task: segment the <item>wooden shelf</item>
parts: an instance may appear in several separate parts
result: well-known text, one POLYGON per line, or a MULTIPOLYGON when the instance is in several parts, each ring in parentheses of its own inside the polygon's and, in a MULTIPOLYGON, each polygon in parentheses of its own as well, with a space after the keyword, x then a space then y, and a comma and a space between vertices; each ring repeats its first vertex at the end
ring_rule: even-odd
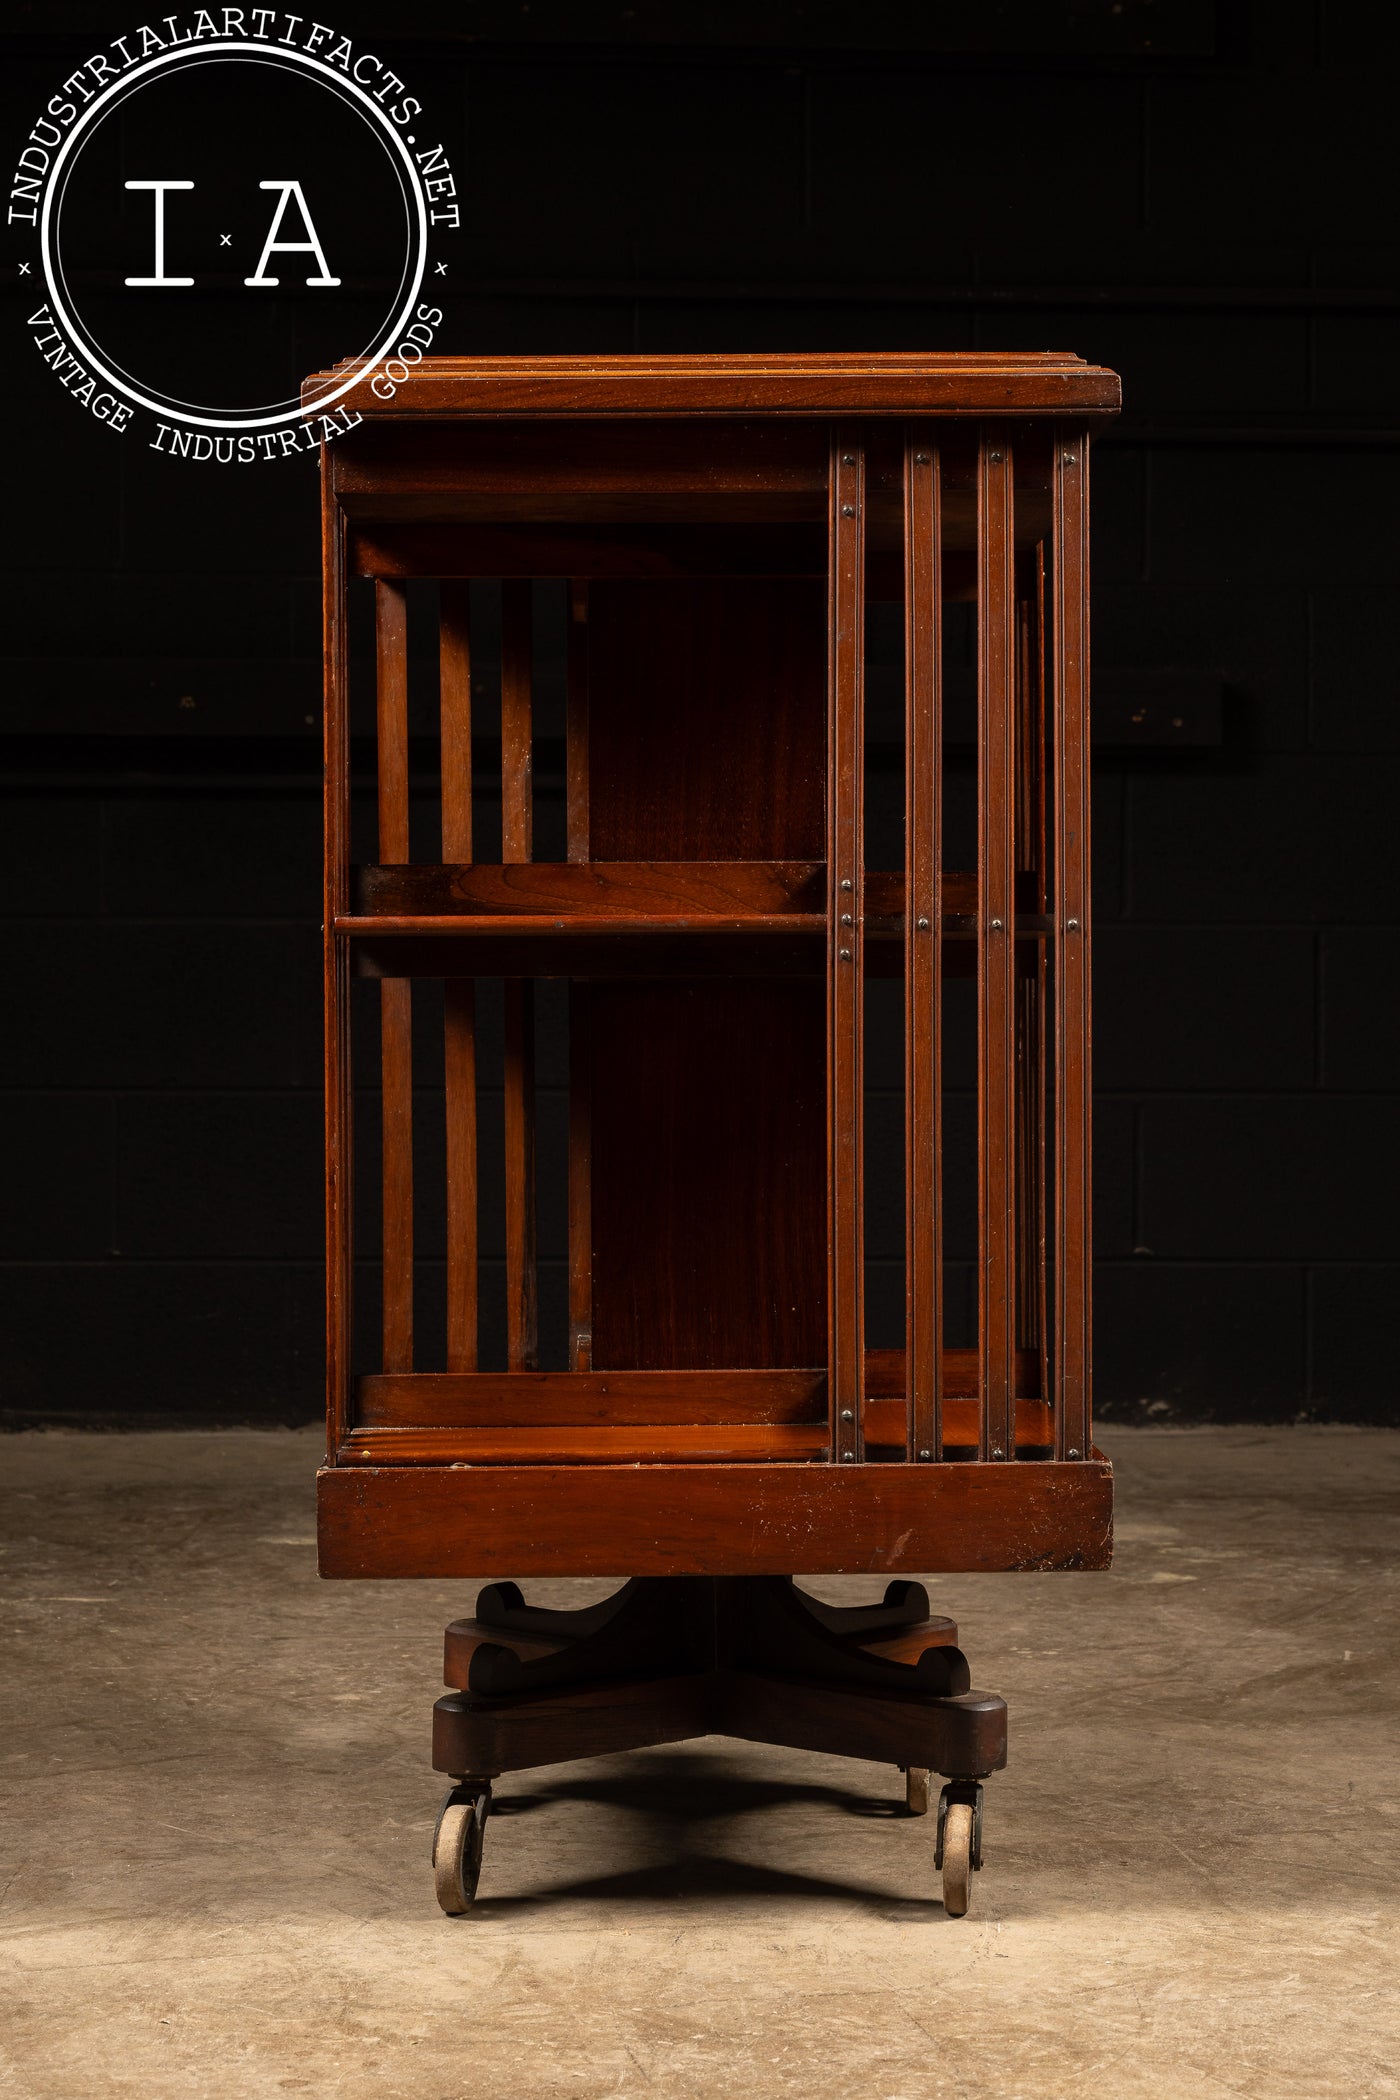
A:
MULTIPOLYGON (((338 1456, 354 1464, 627 1464, 748 1461, 821 1462, 828 1457, 827 1379, 821 1369, 739 1369, 375 1374, 356 1381, 353 1427, 338 1456)), ((867 1352, 863 1427, 867 1443, 878 1450, 903 1450, 906 1433, 903 1351, 867 1352)), ((977 1351, 958 1349, 944 1351, 944 1436, 949 1450, 975 1451, 980 1429, 977 1351)), ((1022 1456, 1047 1451, 1054 1439, 1049 1410, 1038 1396, 1039 1364, 1032 1351, 1017 1357, 1015 1437, 1022 1456)))
MULTIPOLYGON (((814 862, 735 862, 381 864, 354 869, 351 890, 356 909, 335 918, 335 931, 360 942, 355 967, 367 975, 704 973, 759 969, 776 974, 809 974, 821 966, 828 931, 825 864, 814 862)), ((902 871, 870 871, 865 878, 864 932, 871 975, 897 973, 902 964, 904 881, 902 871)), ((970 944, 978 933, 976 876, 951 870, 943 878, 943 941, 970 944)), ((1047 916, 1023 909, 1014 922, 1015 939, 1043 940, 1053 928, 1047 916)))

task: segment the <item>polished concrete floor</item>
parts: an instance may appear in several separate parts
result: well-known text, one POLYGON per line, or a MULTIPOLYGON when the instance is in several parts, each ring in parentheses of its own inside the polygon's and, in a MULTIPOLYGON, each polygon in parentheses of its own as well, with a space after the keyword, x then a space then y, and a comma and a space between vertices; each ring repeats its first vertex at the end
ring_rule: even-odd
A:
MULTIPOLYGON (((932 1821, 905 1818, 893 1770, 716 1740, 502 1781, 475 1915, 449 1922, 435 1910, 427 1853, 438 1792, 425 1747, 444 1622, 470 1600, 462 1585, 321 1585, 314 1572, 311 1434, 24 1436, 0 1445, 8 1591, 3 1608, 5 1824, 0 1864, 0 2095, 49 2100, 186 2095, 515 2100, 637 2093, 678 2100, 800 2095, 816 2100, 1129 2100, 1152 2094, 1282 2100, 1400 2093, 1400 1633, 1395 1612, 1400 1435, 1304 1429, 1107 1433, 1119 1470, 1119 1559, 1110 1575, 943 1579, 934 1602, 958 1616, 977 1682, 1011 1700, 1012 1765, 988 1787, 987 1861, 966 1920, 948 1920, 937 1898, 932 1821)), ((531 1585, 543 1600, 600 1594, 598 1584, 531 1585)), ((815 1585, 834 1599, 879 1591, 855 1581, 815 1585)))

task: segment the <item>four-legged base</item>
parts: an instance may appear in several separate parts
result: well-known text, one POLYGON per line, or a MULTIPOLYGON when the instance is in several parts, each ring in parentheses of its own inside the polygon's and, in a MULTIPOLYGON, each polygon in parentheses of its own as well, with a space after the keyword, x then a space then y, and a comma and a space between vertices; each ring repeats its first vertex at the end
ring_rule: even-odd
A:
POLYGON ((928 1810, 931 1771, 948 1778, 940 1800, 936 1863, 943 1871, 945 1907, 955 1915, 967 1910, 969 1874, 981 1865, 981 1778, 1005 1765, 1007 1714, 1002 1698, 973 1692, 953 1621, 929 1616, 928 1594, 918 1582, 892 1581, 880 1606, 832 1608, 778 1577, 655 1577, 635 1579, 599 1605, 562 1613, 528 1606, 514 1583, 493 1584, 479 1594, 474 1618, 454 1622, 446 1632, 445 1682, 454 1689, 434 1707, 433 1766, 454 1777, 433 1840, 438 1899, 449 1913, 464 1912, 474 1899, 492 1779, 505 1772, 714 1734, 895 1764, 907 1774, 907 1804, 914 1814, 928 1810))

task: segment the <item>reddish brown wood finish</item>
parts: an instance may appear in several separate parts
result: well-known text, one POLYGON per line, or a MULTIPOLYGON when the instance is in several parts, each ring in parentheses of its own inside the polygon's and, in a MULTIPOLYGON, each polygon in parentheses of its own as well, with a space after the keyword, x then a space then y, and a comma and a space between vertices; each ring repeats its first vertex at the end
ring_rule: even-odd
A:
MULTIPOLYGON (((475 986, 469 978, 452 978, 444 984, 444 1049, 447 1237, 446 1280, 447 1369, 452 1372, 470 1372, 476 1368, 478 1339, 477 1152, 475 986)), ((441 823, 443 859, 449 863, 471 863, 473 846, 470 603, 466 584, 449 580, 441 585, 440 636, 441 823)))
POLYGON ((593 1363, 591 1125, 591 1049, 590 986, 577 981, 570 985, 569 1027, 568 1182, 569 1334, 569 1366, 576 1374, 590 1371, 593 1363))
POLYGON ((572 863, 587 863, 591 854, 589 815, 589 585, 577 578, 571 582, 566 667, 566 801, 567 859, 572 863))
MULTIPOLYGON (((365 865, 354 870, 354 913, 337 921, 344 932, 450 931, 454 921, 470 932, 510 932, 628 926, 669 930, 802 930, 826 937, 827 871, 822 860, 719 860, 540 862, 507 865, 467 864, 365 865)), ((866 941, 904 939, 905 871, 865 870, 866 941)), ((975 939, 978 914, 977 874, 945 869, 940 876, 944 939, 975 939)), ((1036 877, 1017 880, 1017 938, 1038 938, 1051 930, 1050 920, 1026 905, 1036 898, 1036 877)))
POLYGON ((749 1574, 1104 1568, 1111 1558, 1111 1468, 1097 1454, 1078 1463, 821 1466, 805 1464, 610 1466, 333 1466, 317 1482, 322 1574, 341 1577, 583 1575, 721 1573, 738 1564, 749 1574))
POLYGON ((864 1357, 863 1306, 864 1232, 863 1122, 864 700, 864 453, 861 439, 839 427, 832 436, 828 663, 827 958, 828 1367, 832 1451, 839 1463, 856 1463, 862 1455, 861 1386, 864 1357))
MULTIPOLYGON (((404 979, 385 980, 381 986, 382 1254, 382 1315, 385 1370, 410 1370, 413 1363, 413 1280, 412 1029, 411 983, 404 979)), ((379 814, 379 849, 382 860, 407 861, 409 854, 406 595, 402 584, 381 581, 375 585, 376 621, 379 814)))
POLYGON ((349 1014, 349 961, 344 940, 336 935, 336 920, 348 908, 349 822, 348 654, 345 614, 345 533, 343 517, 331 497, 329 463, 323 446, 322 463, 323 674, 323 980, 327 1409, 328 1453, 333 1454, 348 1424, 351 1352, 349 1283, 353 1265, 353 1234, 349 1014))
MULTIPOLYGON (((743 416, 758 411, 789 416, 938 414, 968 418, 1001 414, 1106 416, 1117 413, 1122 395, 1118 375, 1063 353, 805 353, 739 357, 716 355, 424 359, 385 404, 366 382, 342 397, 340 405, 368 418, 490 418, 506 416, 592 417, 743 416)), ((307 379, 302 402, 310 412, 330 387, 344 382, 345 367, 307 379)))
POLYGON ((942 1390, 941 948, 943 908, 942 843, 942 628, 939 583, 941 524, 939 452, 931 426, 913 426, 906 435, 904 463, 906 511, 905 666, 906 877, 905 881, 906 1351, 909 1385, 906 1456, 918 1463, 937 1462, 943 1455, 942 1390))
MULTIPOLYGON (((1017 1312, 1017 1342, 1040 1358, 1040 1390, 1048 1392, 1045 1143, 1048 1075, 1045 1030, 1048 977, 1045 942, 1038 945, 1033 973, 1018 966, 1016 1064, 1017 1136, 1015 1169, 1017 1312)), ((1017 799, 1016 816, 1018 915, 1029 883, 1038 915, 1046 911, 1048 900, 1046 800, 1045 549, 1043 544, 1020 563, 1018 619, 1017 799)))
POLYGON ((820 982, 612 983, 590 985, 592 1188, 593 1364, 599 1369, 792 1366, 820 1363, 825 1355, 823 1067, 820 982), (782 1085, 771 1090, 753 1084, 755 1073, 782 1073, 782 1085))
POLYGON ((979 1323, 982 1355, 983 1459, 999 1461, 1012 1457, 1011 1392, 1015 1342, 1015 963, 1012 936, 1015 870, 1015 618, 1011 440, 1005 430, 995 424, 984 431, 979 446, 978 773, 980 911, 978 936, 979 1156, 979 1323))
POLYGON ((823 1370, 681 1369, 589 1372, 477 1373, 467 1377, 417 1372, 408 1377, 376 1376, 358 1381, 355 1418, 361 1427, 429 1427, 480 1424, 514 1427, 542 1423, 576 1427, 612 1423, 638 1427, 666 1423, 774 1422, 801 1421, 824 1422, 826 1378, 823 1370))
MULTIPOLYGON (((535 1051, 533 985, 509 976, 504 985, 504 1076, 506 1304, 507 1359, 511 1370, 529 1370, 536 1364, 538 1336, 535 1189, 535 1051)), ((502 787, 502 857, 505 864, 530 862, 533 852, 532 592, 528 582, 509 580, 502 589, 501 748, 502 787)))
POLYGON ((589 857, 593 862, 819 860, 825 856, 821 698, 825 685, 823 593, 816 582, 762 582, 714 578, 702 582, 597 584, 589 598, 589 857))
POLYGON ((635 922, 718 918, 737 925, 748 919, 810 913, 824 931, 825 881, 821 861, 750 861, 725 859, 699 862, 682 860, 546 862, 507 865, 379 866, 358 869, 357 911, 365 915, 406 918, 449 915, 535 917, 559 921, 618 918, 635 922))
POLYGON ((625 1566, 752 1573, 803 1568, 1100 1564, 1108 1471, 1088 1455, 1088 1117, 1085 458, 1089 421, 1116 405, 1116 381, 1071 359, 972 357, 431 362, 327 452, 327 1107, 331 1468, 324 1487, 329 1567, 350 1571, 355 1524, 388 1526, 383 1554, 406 1572, 445 1572, 460 1547, 545 1573, 625 1566), (905 977, 907 1309, 902 1351, 864 1348, 862 986, 881 973, 905 977), (975 966, 979 985, 979 1348, 942 1347, 940 984, 975 966), (352 971, 382 977, 384 1350, 350 1402, 347 984, 352 971), (569 975, 569 1369, 535 1372, 533 977, 569 975), (411 978, 445 977, 447 1369, 414 1371, 411 978), (506 1370, 478 1373, 474 973, 505 978, 506 1370), (906 867, 864 867, 863 604, 884 591, 904 599, 906 634, 906 867), (569 578, 565 862, 532 859, 530 578, 569 578), (977 602, 979 860, 975 876, 941 868, 941 607, 971 595, 977 602), (409 861, 405 578, 441 577, 442 859, 409 861), (343 591, 346 568, 376 579, 380 861, 350 876, 343 591), (501 862, 473 861, 469 576, 502 577, 501 862), (1047 1047, 1054 1067, 1052 1263, 1046 1263, 1047 1047), (1045 575, 1050 575, 1051 720, 1047 734, 1045 575))
POLYGON ((324 451, 329 1455, 317 1493, 322 1573, 349 1576, 634 1575, 616 1596, 576 1614, 534 1609, 504 1580, 449 1630, 434 1762, 473 1788, 495 1772, 714 1731, 943 1772, 969 1802, 1006 1757, 1005 1703, 973 1691, 952 1621, 932 1619, 923 1585, 896 1579, 880 1603, 842 1611, 796 1591, 791 1573, 1100 1568, 1111 1558, 1111 1469, 1088 1441, 1087 446, 1090 424, 1117 406, 1117 379, 1069 357, 977 355, 425 361, 387 404, 356 388, 365 419, 324 451), (871 976, 904 977, 906 1301, 902 1349, 865 1347, 864 1011, 871 976), (349 978, 381 978, 384 1341, 377 1369, 350 1379, 349 978), (944 1347, 942 980, 976 973, 978 1023, 978 1344, 944 1347), (534 979, 569 981, 567 1368, 536 1368, 534 979), (414 1368, 412 978, 445 979, 446 1369, 414 1368), (504 980, 505 1368, 479 1370, 475 974, 504 980), (864 606, 875 596, 904 601, 905 866, 865 867, 864 606), (567 581, 565 861, 533 859, 531 624, 538 581, 567 581), (956 598, 976 604, 978 864, 973 874, 943 868, 943 608, 956 598), (410 861, 406 580, 440 580, 441 856, 410 861), (379 860, 349 868, 347 577, 375 579, 379 860), (474 861, 470 581, 497 579, 502 606, 500 863, 474 861))
POLYGON ((1057 1456, 1080 1459, 1090 1447, 1090 1069, 1088 685, 1088 432, 1069 429, 1056 445, 1054 463, 1055 520, 1053 574, 1055 876, 1054 1069, 1055 1104, 1054 1339, 1057 1456))
MULTIPOLYGON (((539 1420, 501 1421, 493 1417, 519 1412, 520 1402, 492 1409, 490 1422, 433 1426, 364 1425, 351 1430, 337 1449, 337 1464, 521 1465, 668 1465, 703 1461, 737 1465, 765 1461, 826 1463, 830 1455, 826 1418, 788 1422, 650 1420, 636 1424, 614 1417, 604 1422, 576 1423, 559 1419, 574 1410, 541 1407, 539 1420)), ((907 1417, 903 1400, 866 1400, 861 1408, 866 1451, 887 1461, 903 1456, 907 1417)), ((1054 1436, 1049 1410, 1039 1401, 1017 1401, 1015 1411, 1015 1444, 1021 1455, 1048 1457, 1054 1436)), ((975 1398, 948 1400, 944 1444, 960 1455, 976 1452, 981 1415, 975 1398)))

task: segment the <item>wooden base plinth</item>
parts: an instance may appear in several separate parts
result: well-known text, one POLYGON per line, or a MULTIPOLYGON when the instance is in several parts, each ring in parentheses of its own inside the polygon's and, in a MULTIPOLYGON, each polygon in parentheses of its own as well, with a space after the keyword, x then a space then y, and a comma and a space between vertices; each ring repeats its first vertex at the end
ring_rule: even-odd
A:
POLYGON ((1098 1452, 1077 1462, 795 1464, 497 1465, 337 1463, 318 1475, 319 1568, 323 1577, 348 1578, 600 1575, 747 1577, 850 1572, 976 1572, 1107 1568, 1112 1556, 1112 1468, 1098 1452))

